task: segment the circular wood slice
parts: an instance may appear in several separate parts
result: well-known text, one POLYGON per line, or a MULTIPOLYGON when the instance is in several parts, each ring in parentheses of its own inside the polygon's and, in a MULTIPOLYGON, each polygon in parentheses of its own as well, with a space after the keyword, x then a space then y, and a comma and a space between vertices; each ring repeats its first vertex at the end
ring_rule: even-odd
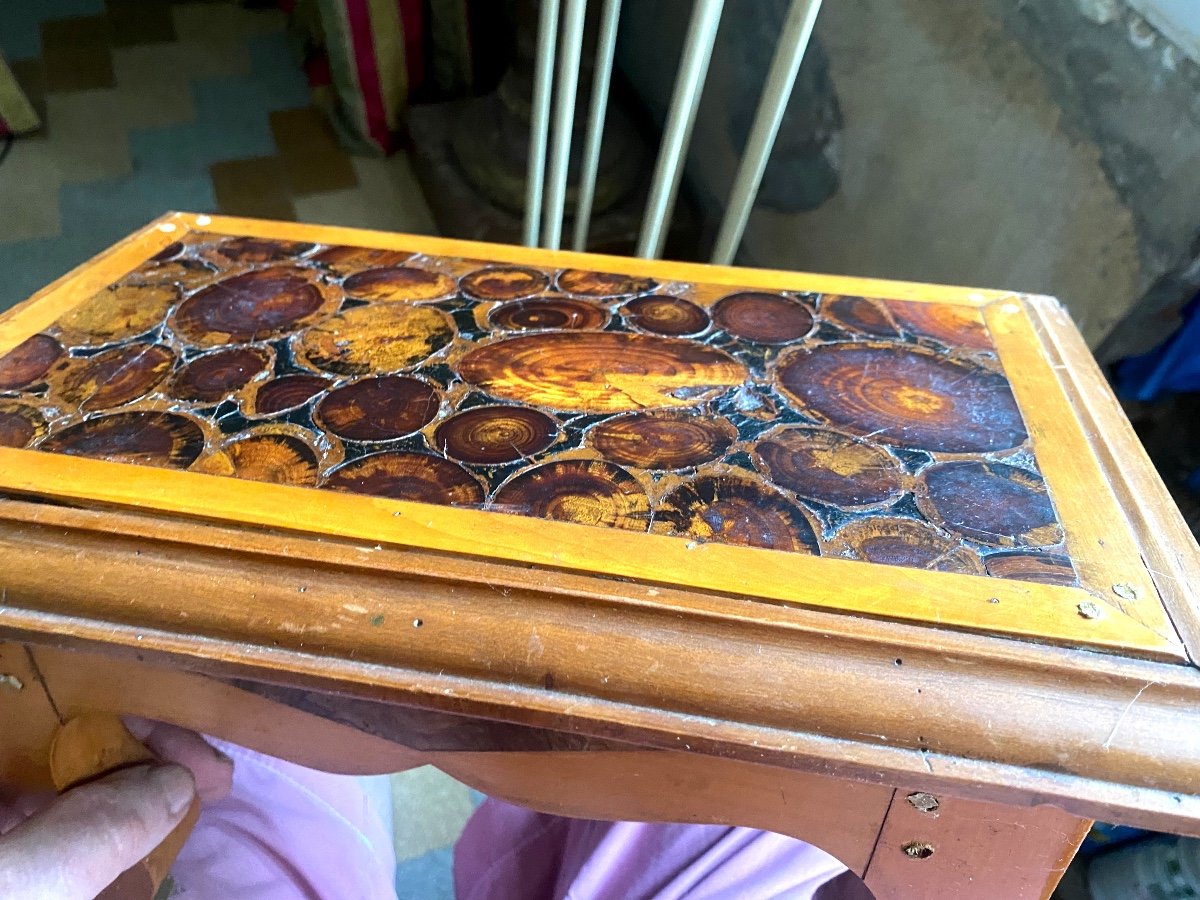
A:
POLYGON ((204 254, 220 263, 227 262, 246 264, 287 261, 298 257, 311 250, 315 245, 311 243, 245 236, 227 239, 205 250, 204 254))
POLYGON ((712 315, 717 326, 735 337, 758 343, 783 344, 798 340, 809 334, 814 327, 814 318, 810 310, 801 302, 780 294, 757 292, 741 292, 724 297, 714 305, 712 315))
POLYGON ((330 385, 330 380, 318 375, 295 374, 278 377, 260 383, 244 401, 242 406, 243 414, 249 417, 260 417, 278 415, 298 408, 306 404, 330 385))
POLYGON ((1001 552, 989 556, 984 563, 988 575, 1009 579, 1066 586, 1078 586, 1078 579, 1070 559, 1063 555, 1041 552, 1001 552))
POLYGON ((777 385, 797 409, 849 431, 890 445, 950 453, 979 452, 1014 448, 1027 438, 1021 415, 1004 376, 918 347, 878 342, 830 344, 790 350, 780 359, 774 371, 777 385))
POLYGON ((917 334, 931 337, 952 348, 990 350, 994 348, 980 313, 976 308, 948 304, 905 301, 889 301, 888 306, 895 320, 904 328, 917 334))
POLYGON ((821 315, 828 321, 853 333, 881 337, 893 337, 898 335, 899 331, 885 304, 878 300, 858 296, 824 295, 821 301, 821 315))
POLYGON ((495 495, 492 508, 502 512, 547 519, 646 532, 650 522, 650 504, 647 494, 637 479, 619 467, 607 462, 582 459, 567 459, 541 464, 520 472, 502 486, 495 495))
POLYGON ((658 285, 653 279, 612 273, 603 273, 574 269, 566 269, 558 274, 557 283, 560 289, 573 295, 597 298, 611 298, 641 294, 655 289, 658 285))
POLYGON ((54 338, 44 334, 34 334, 0 357, 0 390, 16 390, 28 387, 42 379, 53 365, 64 353, 62 345, 54 338))
POLYGON ((456 414, 438 425, 433 436, 434 447, 453 459, 472 464, 492 465, 510 462, 535 455, 552 445, 558 437, 559 425, 555 418, 525 407, 494 405, 476 407, 456 414))
POLYGON ((69 345, 95 345, 118 341, 144 334, 160 324, 180 295, 178 288, 170 284, 150 285, 115 285, 97 293, 62 316, 56 323, 60 333, 60 340, 69 345))
POLYGON ((882 565, 892 565, 956 573, 982 575, 984 571, 983 563, 975 552, 928 524, 914 519, 885 517, 869 517, 850 522, 841 528, 826 547, 828 553, 882 565))
POLYGON ((73 359, 63 378, 58 393, 62 398, 84 410, 102 410, 119 406, 144 396, 169 374, 175 363, 175 353, 167 347, 155 344, 132 344, 111 349, 90 357, 73 359))
POLYGON ((185 246, 182 241, 176 241, 169 244, 157 253, 150 257, 149 261, 154 263, 163 262, 175 259, 183 253, 185 246))
POLYGON ((587 435, 587 442, 606 458, 622 465, 655 470, 675 470, 693 467, 723 457, 737 437, 737 430, 731 422, 723 417, 666 412, 662 413, 634 413, 615 417, 592 426, 587 435))
POLYGON ((588 301, 564 297, 522 300, 502 304, 491 310, 488 317, 489 323, 496 328, 511 330, 524 330, 601 329, 607 324, 609 316, 606 310, 588 301))
POLYGON ((204 449, 204 435, 199 425, 188 417, 175 413, 140 410, 114 413, 90 418, 48 436, 38 447, 45 451, 139 465, 184 469, 191 465, 204 449))
POLYGON ((364 248, 341 246, 333 246, 314 255, 311 260, 336 274, 346 276, 365 269, 399 266, 412 256, 411 252, 373 248, 364 248))
POLYGON ((261 373, 268 370, 272 363, 272 353, 263 347, 244 346, 215 351, 195 358, 174 374, 168 384, 167 391, 170 395, 179 399, 206 402, 215 402, 240 389, 261 373))
POLYGON ((172 328, 187 340, 201 346, 269 339, 305 326, 329 312, 336 306, 338 299, 315 282, 313 274, 305 270, 281 266, 277 266, 227 277, 193 294, 180 305, 172 317, 172 328))
POLYGON ((796 426, 777 429, 764 437, 754 446, 753 457, 757 467, 776 485, 806 498, 840 507, 855 507, 885 503, 897 499, 905 490, 904 470, 899 460, 886 450, 855 437, 816 427, 796 426))
POLYGON ((744 366, 722 351, 686 340, 636 334, 608 332, 549 332, 508 338, 474 348, 458 364, 459 376, 495 397, 565 411, 614 412, 692 406, 743 382, 748 374, 744 366))
POLYGON ((505 301, 526 298, 542 292, 549 287, 550 277, 535 269, 516 266, 490 266, 470 273, 460 280, 459 285, 462 291, 472 297, 483 300, 505 301))
POLYGON ((926 490, 918 495, 918 505, 929 520, 981 543, 996 546, 1038 547, 1058 544, 1064 537, 1042 477, 1033 472, 1001 463, 966 461, 955 461, 930 466, 920 476, 926 490))
POLYGON ((294 346, 300 359, 313 368, 345 376, 354 376, 399 370, 421 362, 451 342, 455 333, 453 321, 445 312, 431 307, 410 306, 406 304, 384 304, 351 308, 309 329, 299 336, 294 346))
POLYGON ((320 465, 318 455, 311 444, 296 434, 279 431, 264 430, 260 433, 252 431, 226 443, 218 450, 200 460, 193 469, 208 474, 230 476, 251 480, 298 486, 312 487, 317 485, 320 465))
POLYGON ((186 257, 181 257, 163 262, 145 264, 123 279, 124 283, 130 285, 170 285, 186 290, 194 289, 210 282, 217 271, 214 267, 202 261, 186 257))
POLYGON ((710 324, 710 317, 706 311, 690 301, 677 297, 662 295, 654 295, 636 298, 626 303, 622 309, 623 316, 630 325, 640 330, 668 336, 684 336, 697 334, 707 329, 710 324))
POLYGON ((390 266, 362 271, 348 277, 343 281, 343 288, 348 296, 367 301, 421 301, 438 299, 454 293, 456 289, 455 281, 450 275, 409 266, 390 266))
POLYGON ((820 551, 814 527, 800 507, 780 494, 748 478, 732 475, 709 475, 700 477, 675 489, 661 503, 656 514, 657 527, 664 527, 670 533, 700 540, 817 555, 820 551))
POLYGON ((45 434, 46 428, 46 419, 38 407, 20 400, 0 398, 0 447, 23 448, 28 446, 45 434))
POLYGON ((382 452, 361 457, 337 468, 327 478, 323 486, 336 490, 432 504, 477 506, 483 502, 484 492, 480 483, 466 470, 458 464, 433 455, 411 452, 382 452))
POLYGON ((320 400, 314 411, 314 421, 322 428, 346 440, 365 442, 387 441, 412 434, 430 422, 437 414, 441 399, 435 388, 420 379, 402 376, 386 375, 367 377, 335 389, 320 400))

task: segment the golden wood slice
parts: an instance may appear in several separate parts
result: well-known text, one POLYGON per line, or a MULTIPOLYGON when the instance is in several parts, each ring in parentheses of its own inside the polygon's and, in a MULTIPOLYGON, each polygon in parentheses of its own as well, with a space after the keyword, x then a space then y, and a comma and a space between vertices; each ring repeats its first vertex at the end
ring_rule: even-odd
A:
POLYGON ((605 273, 576 269, 565 269, 558 275, 557 282, 560 289, 574 295, 598 298, 611 298, 641 294, 655 289, 658 285, 653 279, 619 274, 605 273))
POLYGON ((184 469, 191 465, 204 449, 204 432, 194 420, 181 414, 149 410, 136 410, 93 417, 51 434, 40 443, 39 449, 51 452, 131 464, 184 469))
POLYGON ((305 429, 291 425, 268 425, 251 429, 225 442, 217 449, 198 460, 193 469, 207 474, 236 477, 251 480, 308 487, 317 486, 322 459, 314 445, 315 436, 305 429))
POLYGON ((293 374, 258 382, 252 382, 244 393, 241 404, 242 414, 249 418, 257 418, 278 415, 302 407, 332 384, 331 380, 319 375, 293 374))
POLYGON ((126 285, 157 286, 168 286, 187 291, 209 284, 217 271, 215 267, 200 260, 184 257, 176 259, 157 263, 145 264, 127 276, 123 281, 126 285))
POLYGON ((325 479, 324 486, 336 490, 440 505, 479 506, 486 496, 480 482, 460 465, 436 456, 412 452, 388 451, 360 457, 337 468, 325 479))
POLYGON ((693 406, 743 382, 748 373, 742 365, 723 351, 685 340, 646 335, 608 332, 550 332, 503 339, 468 351, 457 367, 461 378, 498 398, 569 411, 613 412, 693 406))
POLYGON ((273 362, 273 355, 268 347, 244 346, 215 351, 196 357, 176 372, 171 378, 167 386, 167 393, 178 399, 203 402, 215 402, 242 388, 258 375, 269 370, 273 362))
POLYGON ((204 256, 219 264, 251 264, 288 261, 301 256, 314 248, 314 244, 305 242, 252 237, 234 237, 202 250, 204 256))
POLYGON ((503 301, 527 298, 542 292, 549 287, 550 279, 546 274, 536 269, 517 266, 489 266, 470 273, 461 278, 459 284, 461 290, 466 294, 477 299, 503 301))
POLYGON ((642 331, 669 336, 684 336, 697 334, 707 329, 711 322, 709 315, 704 309, 685 299, 666 295, 653 295, 630 300, 622 308, 622 315, 630 325, 642 331))
POLYGON ((194 293, 177 308, 170 320, 171 328, 186 340, 200 346, 206 346, 269 339, 303 327, 332 312, 339 302, 337 295, 316 281, 313 271, 287 266, 275 266, 226 277, 194 293))
POLYGON ((897 500, 906 488, 905 472, 899 460, 885 449, 858 438, 823 428, 804 426, 788 426, 774 430, 758 441, 752 452, 756 465, 776 485, 806 498, 841 507, 858 507, 885 503, 897 500))
POLYGON ((292 340, 297 359, 312 368, 344 376, 355 376, 400 370, 421 362, 451 342, 456 332, 452 318, 439 309, 401 304, 380 304, 349 309, 307 330, 292 340))
POLYGON ((983 563, 975 552, 927 523, 913 519, 894 517, 870 517, 856 520, 844 525, 826 545, 826 553, 873 563, 978 575, 984 572, 983 563))
POLYGON ((46 417, 36 405, 22 400, 0 398, 0 447, 25 448, 46 433, 46 417))
POLYGON ((61 381, 56 393, 63 399, 85 411, 108 409, 123 405, 144 396, 166 377, 175 364, 175 354, 170 348, 155 344, 133 344, 114 348, 93 356, 67 360, 62 364, 61 381))
POLYGON ((966 348, 980 350, 993 350, 994 346, 978 309, 956 305, 892 300, 886 303, 896 321, 910 331, 933 338, 952 348, 966 348))
POLYGON ((785 397, 799 410, 851 432, 889 445, 949 453, 983 452, 1017 447, 1028 438, 1021 416, 1006 379, 1001 374, 918 347, 880 342, 861 342, 799 347, 786 350, 774 367, 774 376, 785 397))
POLYGON ((694 467, 724 456, 737 437, 737 429, 725 417, 666 412, 661 413, 634 413, 618 416, 594 425, 587 434, 587 443, 608 459, 622 465, 655 470, 676 470, 694 467))
POLYGON ((16 390, 28 387, 38 382, 64 353, 62 345, 54 338, 44 334, 34 334, 0 357, 0 390, 16 390))
POLYGON ((422 301, 438 299, 454 293, 456 289, 455 280, 448 275, 411 266, 390 266, 361 271, 346 278, 343 283, 343 288, 348 296, 367 301, 422 301))
POLYGON ((402 264, 412 257, 411 252, 376 248, 366 248, 342 246, 334 246, 313 255, 309 260, 338 275, 346 276, 365 269, 397 266, 402 264))
POLYGON ((814 318, 810 310, 801 302, 780 294, 757 292, 741 292, 725 296, 714 305, 712 315, 717 326, 733 336, 757 343, 782 344, 800 340, 813 330, 814 318))
POLYGON ((1043 479, 1035 472, 1002 463, 970 461, 954 461, 931 466, 919 475, 926 489, 917 495, 917 502, 926 517, 948 529, 984 544, 999 546, 1037 547, 1055 545, 1062 541, 1063 533, 1043 479))
POLYGON ((680 486, 665 497, 656 511, 655 530, 700 540, 816 555, 820 553, 815 524, 798 504, 754 480, 747 474, 730 472, 701 476, 680 486))
POLYGON ((320 400, 314 409, 314 421, 322 428, 346 440, 365 442, 387 441, 413 434, 436 417, 441 402, 439 392, 427 382, 411 377, 387 375, 366 377, 333 390, 320 400))
POLYGON ((886 305, 882 301, 851 295, 823 295, 821 302, 821 314, 824 319, 851 332, 876 337, 894 337, 900 333, 886 305))
POLYGON ((144 334, 160 324, 172 306, 180 297, 179 289, 174 284, 118 284, 96 293, 91 299, 73 308, 56 322, 60 340, 67 345, 94 345, 114 342, 144 334))
POLYGON ((507 330, 517 330, 602 329, 609 320, 608 312, 594 303, 567 297, 553 297, 549 298, 521 300, 502 304, 492 309, 488 315, 488 321, 494 327, 507 330))
POLYGON ((643 487, 637 479, 613 463, 583 459, 562 459, 528 468, 514 476, 497 491, 491 507, 502 512, 556 520, 646 532, 650 523, 650 502, 643 487))
POLYGON ((1011 551, 992 554, 986 558, 985 567, 987 573, 995 577, 1067 586, 1077 586, 1078 578, 1069 558, 1063 555, 1047 552, 1029 551, 1025 552, 1011 551))
POLYGON ((438 425, 433 434, 432 442, 435 448, 451 458, 467 463, 483 465, 492 465, 511 462, 534 455, 550 447, 559 437, 559 423, 554 418, 538 411, 524 407, 501 405, 490 405, 472 408, 458 413, 438 425))

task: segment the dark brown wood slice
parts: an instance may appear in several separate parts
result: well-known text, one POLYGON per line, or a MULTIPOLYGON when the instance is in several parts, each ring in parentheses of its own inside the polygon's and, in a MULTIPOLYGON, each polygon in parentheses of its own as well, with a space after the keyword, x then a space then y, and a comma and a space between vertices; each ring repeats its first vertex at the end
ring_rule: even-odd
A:
POLYGON ((757 292, 741 292, 724 297, 714 305, 712 314, 717 326, 733 336, 756 343, 783 344, 798 340, 810 333, 814 324, 814 318, 809 308, 799 301, 780 294, 757 292))
POLYGON ((262 383, 247 402, 245 408, 246 415, 265 416, 275 415, 295 409, 305 404, 328 387, 331 382, 327 378, 317 375, 294 374, 282 376, 262 383))
POLYGON ((493 506, 498 511, 540 518, 641 531, 647 530, 650 523, 650 503, 645 491, 637 479, 619 467, 607 462, 582 459, 553 461, 524 470, 502 486, 495 495, 493 506))
POLYGON ((491 266, 472 272, 460 279, 459 285, 462 291, 468 295, 483 300, 505 301, 526 298, 542 292, 549 287, 550 278, 544 273, 532 268, 516 266, 491 266))
POLYGON ((455 280, 450 275, 409 266, 390 266, 361 271, 345 279, 343 287, 349 297, 371 301, 416 301, 437 299, 452 293, 456 290, 455 280))
POLYGON ((155 344, 135 344, 113 348, 91 357, 72 360, 70 368, 63 377, 59 393, 62 398, 84 410, 102 410, 122 405, 144 396, 168 375, 175 363, 175 353, 167 347, 155 344))
POLYGON ((897 499, 904 490, 903 468, 899 460, 886 450, 857 438, 819 427, 795 426, 775 430, 758 441, 753 450, 756 465, 775 484, 808 499, 843 507, 852 507, 879 504, 897 499))
POLYGON ((312 249, 315 245, 311 243, 248 236, 227 239, 208 249, 208 254, 216 258, 236 263, 259 263, 285 261, 300 256, 312 249))
POLYGON ((172 284, 118 284, 100 291, 62 316, 56 323, 61 341, 73 345, 92 345, 108 343, 144 334, 159 325, 180 296, 179 288, 172 284))
POLYGON ((173 328, 184 338, 201 346, 225 343, 237 343, 274 337, 308 323, 328 306, 327 299, 306 271, 282 266, 277 266, 228 277, 195 293, 180 305, 173 317, 173 328))
POLYGON ((264 348, 247 346, 216 351, 195 358, 173 375, 167 389, 171 396, 181 399, 205 402, 215 402, 240 389, 271 365, 272 358, 270 352, 264 348))
POLYGON ((634 295, 648 292, 658 287, 657 282, 650 278, 575 269, 565 269, 558 275, 557 282, 560 289, 568 293, 580 296, 609 298, 634 295))
POLYGON ((521 300, 502 304, 491 310, 488 317, 494 327, 509 330, 601 329, 607 324, 609 317, 607 311, 594 303, 567 297, 521 300))
POLYGON ((931 466, 919 475, 926 489, 918 494, 918 505, 930 520, 980 543, 997 546, 1033 547, 1055 545, 1063 539, 1063 531, 1042 478, 1035 472, 1002 463, 969 461, 954 461, 931 466))
POLYGON ((314 411, 314 420, 323 428, 346 440, 373 442, 391 440, 412 434, 433 420, 439 410, 440 400, 438 392, 430 384, 415 378, 388 375, 365 378, 333 390, 319 401, 314 411))
POLYGON ((979 310, 975 308, 950 304, 892 300, 888 302, 888 307, 896 321, 909 331, 933 338, 950 347, 977 350, 994 350, 993 344, 979 310))
POLYGON ((481 485, 466 469, 456 463, 427 454, 408 452, 382 452, 361 457, 335 469, 326 480, 324 486, 336 490, 433 504, 474 506, 482 503, 485 494, 481 485))
POLYGON ((898 335, 899 331, 886 306, 882 301, 859 296, 845 295, 823 295, 821 302, 821 314, 824 319, 849 331, 859 334, 881 337, 892 337, 898 335))
POLYGON ((64 349, 57 339, 44 334, 34 334, 0 357, 0 390, 16 390, 28 387, 38 382, 64 353, 64 349))
POLYGON ((188 417, 174 413, 154 411, 126 411, 90 418, 48 436, 39 446, 39 450, 130 464, 184 469, 190 466, 204 449, 204 435, 199 425, 188 417))
POLYGON ((173 259, 181 254, 184 249, 184 244, 180 241, 176 241, 169 244, 157 253, 150 257, 150 262, 165 262, 173 259))
POLYGON ((1069 558, 1063 555, 1036 551, 1024 552, 997 552, 985 560, 985 568, 989 575, 1009 579, 1067 586, 1078 586, 1078 577, 1069 558))
POLYGON ((450 342, 455 334, 453 320, 440 309, 402 304, 378 304, 349 309, 305 331, 295 344, 299 357, 315 368, 340 375, 353 376, 400 370, 423 361, 450 342))
POLYGON ((313 448, 298 436, 284 433, 270 432, 258 434, 251 432, 230 442, 197 464, 197 470, 208 474, 232 476, 249 480, 308 487, 317 486, 319 472, 319 459, 313 448))
POLYGON ((399 266, 412 256, 411 252, 372 248, 365 248, 342 246, 333 246, 316 254, 310 259, 336 274, 347 275, 366 269, 399 266))
POLYGON ((979 575, 984 574, 983 563, 975 552, 925 522, 906 518, 870 517, 856 520, 843 526, 825 548, 827 553, 877 564, 979 575))
POLYGON ((456 414, 437 426, 432 439, 436 449, 457 460, 471 464, 492 465, 511 462, 534 455, 548 448, 558 438, 559 424, 553 417, 526 407, 493 405, 472 408, 456 414))
POLYGON ((1003 375, 917 347, 879 342, 828 344, 785 351, 774 372, 780 390, 797 409, 846 430, 889 445, 951 453, 981 452, 1014 448, 1028 437, 1017 404, 1003 375))
POLYGON ((675 470, 693 467, 723 457, 737 437, 737 430, 730 421, 720 416, 702 416, 693 414, 664 412, 660 413, 633 413, 612 418, 593 426, 587 434, 587 442, 606 458, 619 464, 654 470, 675 470))
POLYGON ((15 448, 26 448, 46 432, 46 418, 37 406, 20 400, 0 398, 0 446, 15 448))
POLYGON ((662 501, 656 513, 656 530, 700 540, 816 555, 820 552, 817 537, 812 524, 798 505, 750 478, 730 474, 702 476, 675 489, 662 501))
POLYGON ((627 322, 637 329, 667 336, 686 336, 700 333, 710 326, 710 317, 704 309, 686 299, 664 295, 653 295, 633 299, 624 305, 622 313, 627 322))
POLYGON ((723 351, 686 340, 629 333, 568 331, 523 335, 476 347, 466 354, 457 367, 464 381, 482 388, 494 397, 558 410, 604 412, 689 407, 742 383, 748 374, 744 366, 723 351))

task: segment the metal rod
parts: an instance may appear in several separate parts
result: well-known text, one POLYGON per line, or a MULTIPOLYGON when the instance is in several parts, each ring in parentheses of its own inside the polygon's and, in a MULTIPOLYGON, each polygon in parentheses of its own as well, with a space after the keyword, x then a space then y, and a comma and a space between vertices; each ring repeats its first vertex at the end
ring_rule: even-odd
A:
POLYGON ((527 167, 523 241, 526 246, 535 247, 538 243, 541 218, 547 142, 549 127, 551 93, 553 82, 553 68, 557 38, 560 0, 541 0, 531 112, 531 132, 527 167))
POLYGON ((599 33, 587 131, 581 172, 573 242, 573 248, 578 251, 586 250, 586 246, 598 172, 621 6, 621 0, 605 0, 599 33))
POLYGON ((673 209, 708 67, 724 0, 696 0, 685 41, 658 157, 636 252, 639 257, 654 258, 661 254, 666 232, 666 225, 673 209))
POLYGON ((742 238, 821 6, 821 0, 793 0, 770 67, 712 254, 713 264, 728 265, 732 262, 742 238))
POLYGON ((587 0, 567 0, 559 58, 549 165, 550 169, 544 211, 542 246, 549 249, 556 249, 560 247, 570 156, 570 152, 587 0))

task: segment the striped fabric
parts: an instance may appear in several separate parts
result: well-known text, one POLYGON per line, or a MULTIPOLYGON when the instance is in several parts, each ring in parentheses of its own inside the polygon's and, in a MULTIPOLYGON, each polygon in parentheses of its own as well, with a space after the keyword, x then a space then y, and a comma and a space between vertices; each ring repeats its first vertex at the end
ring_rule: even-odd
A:
POLYGON ((40 127, 40 122, 36 113, 21 89, 4 60, 0 57, 0 137, 34 131, 40 127))

